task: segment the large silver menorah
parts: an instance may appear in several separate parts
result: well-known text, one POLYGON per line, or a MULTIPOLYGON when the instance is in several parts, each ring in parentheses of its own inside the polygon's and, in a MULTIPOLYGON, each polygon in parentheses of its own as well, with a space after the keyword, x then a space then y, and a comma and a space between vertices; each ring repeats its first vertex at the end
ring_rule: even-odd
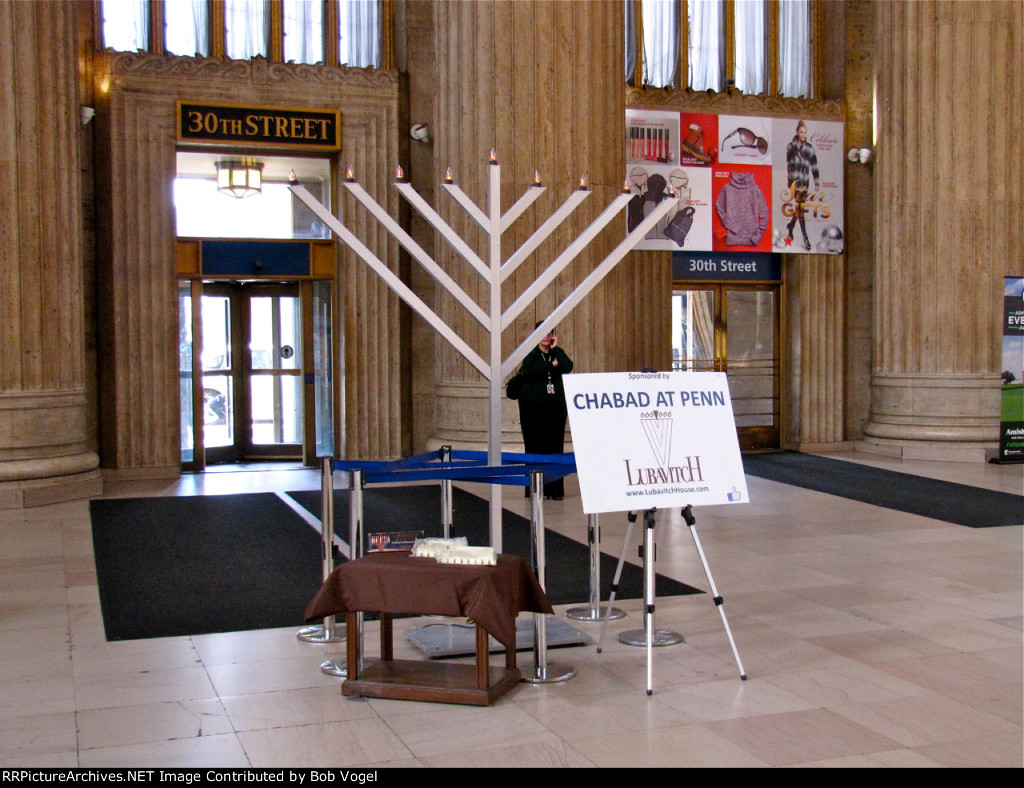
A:
MULTIPOLYGON (((632 199, 628 185, 602 212, 503 313, 501 309, 502 284, 591 193, 583 178, 565 202, 503 263, 501 259, 501 236, 545 190, 538 178, 504 215, 500 211, 500 168, 493 150, 488 167, 488 205, 485 213, 455 184, 449 169, 442 187, 485 232, 489 242, 486 263, 431 207, 404 178, 400 167, 396 173, 395 188, 489 285, 488 307, 484 309, 460 287, 418 243, 358 184, 350 168, 343 185, 426 270, 489 333, 489 347, 486 361, 324 206, 293 178, 290 188, 293 194, 311 209, 335 234, 384 280, 387 285, 489 381, 488 463, 493 466, 501 465, 502 382, 517 367, 533 347, 587 295, 676 205, 675 199, 665 199, 656 206, 532 332, 504 361, 501 355, 501 334, 580 253, 632 199)), ((501 517, 501 485, 490 485, 490 543, 499 553, 502 548, 501 517)))

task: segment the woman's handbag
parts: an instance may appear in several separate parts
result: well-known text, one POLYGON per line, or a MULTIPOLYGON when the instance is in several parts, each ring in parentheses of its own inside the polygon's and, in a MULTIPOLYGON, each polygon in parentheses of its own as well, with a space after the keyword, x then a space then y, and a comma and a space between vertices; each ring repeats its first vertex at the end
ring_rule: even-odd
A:
POLYGON ((518 372, 512 376, 506 385, 506 395, 509 400, 518 400, 522 387, 524 381, 521 373, 518 372))

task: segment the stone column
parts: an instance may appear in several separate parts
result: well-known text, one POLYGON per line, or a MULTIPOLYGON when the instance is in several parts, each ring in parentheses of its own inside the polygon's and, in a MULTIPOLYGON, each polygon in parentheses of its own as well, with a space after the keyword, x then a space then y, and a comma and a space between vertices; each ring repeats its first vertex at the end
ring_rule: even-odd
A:
POLYGON ((798 269, 800 307, 799 316, 800 346, 799 424, 800 434, 799 446, 802 451, 833 450, 840 447, 844 437, 845 372, 842 355, 845 316, 844 303, 844 289, 845 260, 843 255, 826 257, 805 255, 796 255, 795 265, 798 269))
POLYGON ((97 457, 88 441, 84 328, 82 228, 79 138, 78 64, 74 4, 69 2, 27 2, 0 0, 0 167, 0 452, 0 508, 19 508, 98 494, 102 490, 97 457))
POLYGON ((986 447, 995 447, 999 418, 1000 328, 1003 276, 1019 271, 1024 254, 1024 169, 1018 130, 1022 111, 1024 8, 1019 2, 928 2, 878 2, 876 8, 877 160, 875 166, 875 330, 870 418, 864 429, 865 441, 895 455, 943 459, 981 458, 986 447))
MULTIPOLYGON (((502 302, 505 309, 621 190, 625 172, 623 54, 624 14, 620 3, 499 0, 492 2, 435 2, 434 14, 437 90, 433 130, 435 183, 440 183, 450 165, 456 181, 477 204, 486 210, 487 160, 493 146, 501 164, 503 212, 526 191, 538 171, 547 190, 503 239, 502 258, 506 259, 570 194, 584 174, 593 193, 504 285, 502 302)), ((623 370, 667 364, 670 320, 670 273, 668 259, 648 265, 631 255, 558 326, 559 339, 580 372, 623 370)), ((487 389, 480 375, 442 340, 438 340, 437 396, 434 442, 483 448, 487 432, 487 389)), ((503 334, 503 358, 523 341, 539 320, 547 316, 622 239, 625 226, 625 217, 611 225, 503 334)), ((488 334, 449 297, 438 295, 439 310, 486 359, 488 334)), ((434 248, 452 274, 486 310, 486 292, 481 278, 439 240, 434 248)), ((485 239, 455 203, 437 188, 436 207, 486 260, 485 239)), ((521 441, 514 402, 506 401, 503 422, 506 449, 521 441)))

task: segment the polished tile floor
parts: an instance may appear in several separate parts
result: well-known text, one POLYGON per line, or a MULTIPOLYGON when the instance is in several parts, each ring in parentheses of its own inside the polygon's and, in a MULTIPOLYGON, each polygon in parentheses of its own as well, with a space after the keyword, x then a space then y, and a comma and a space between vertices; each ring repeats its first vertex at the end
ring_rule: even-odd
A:
MULTIPOLYGON (((647 696, 645 650, 617 643, 615 633, 642 625, 639 600, 620 601, 629 616, 611 624, 604 652, 585 647, 550 652, 552 660, 574 664, 579 675, 568 683, 519 686, 489 709, 342 698, 338 680, 319 671, 321 662, 344 648, 301 643, 291 629, 106 643, 100 614, 87 504, 82 502, 0 513, 0 766, 652 766, 1022 766, 1022 530, 1019 526, 974 530, 749 477, 750 505, 699 508, 697 528, 749 679, 742 682, 718 612, 707 595, 658 600, 656 624, 684 635, 685 643, 656 650, 653 665, 654 694, 647 696)), ((318 474, 294 469, 184 476, 178 483, 108 485, 107 496, 190 495, 319 487, 318 474)), ((1024 467, 902 461, 845 454, 847 459, 1019 494, 1024 490, 1024 467)), ((658 570, 704 589, 709 587, 688 531, 673 512, 658 524, 658 570)), ((583 542, 587 524, 572 483, 565 501, 546 504, 546 525, 583 542)), ((601 517, 604 551, 617 555, 626 529, 624 515, 601 517)), ((507 508, 526 510, 521 496, 505 494, 507 508)), ((400 631, 409 624, 398 622, 396 649, 411 657, 400 631)), ((599 626, 575 624, 596 640, 599 626)), ((367 643, 375 648, 374 624, 367 624, 367 643)))

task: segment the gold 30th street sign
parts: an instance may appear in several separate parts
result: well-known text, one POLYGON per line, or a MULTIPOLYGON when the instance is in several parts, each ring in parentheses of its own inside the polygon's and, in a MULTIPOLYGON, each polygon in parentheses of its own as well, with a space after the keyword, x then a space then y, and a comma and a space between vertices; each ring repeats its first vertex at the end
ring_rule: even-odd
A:
POLYGON ((329 150, 341 149, 340 111, 322 111, 306 109, 199 104, 178 101, 177 126, 178 141, 184 143, 227 144, 329 150))

